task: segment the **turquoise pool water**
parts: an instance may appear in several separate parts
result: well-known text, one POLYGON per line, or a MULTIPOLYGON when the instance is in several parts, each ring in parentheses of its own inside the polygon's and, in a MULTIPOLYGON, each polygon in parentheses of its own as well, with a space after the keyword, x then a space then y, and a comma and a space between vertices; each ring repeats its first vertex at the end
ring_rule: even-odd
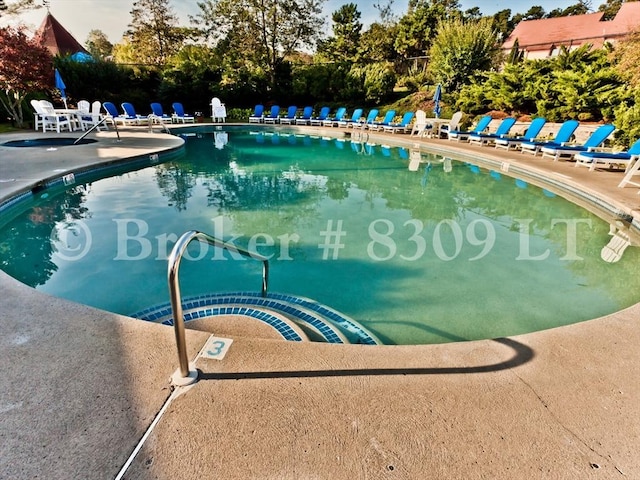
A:
MULTIPOLYGON (((126 315, 168 301, 166 259, 176 238, 189 229, 201 230, 271 257, 271 291, 312 298, 349 315, 389 344, 435 343, 507 336, 582 321, 616 311, 639 301, 638 249, 629 247, 620 261, 612 265, 600 259, 600 250, 609 240, 609 225, 587 211, 523 181, 429 153, 342 140, 289 134, 285 131, 255 131, 230 128, 214 131, 195 128, 187 133, 184 154, 167 162, 143 166, 108 178, 47 189, 3 212, 0 231, 1 268, 14 277, 44 292, 126 315)), ((198 261, 183 260, 180 277, 183 297, 221 291, 258 291, 260 286, 260 262, 241 260, 193 245, 188 255, 198 261)))

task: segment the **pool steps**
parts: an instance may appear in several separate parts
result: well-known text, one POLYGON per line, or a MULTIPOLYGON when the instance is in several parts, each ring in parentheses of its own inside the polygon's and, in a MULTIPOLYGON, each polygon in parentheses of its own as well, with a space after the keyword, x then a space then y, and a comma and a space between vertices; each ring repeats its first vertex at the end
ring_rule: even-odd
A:
MULTIPOLYGON (((267 324, 278 331, 285 340, 294 341, 304 341, 304 338, 287 321, 293 322, 313 341, 342 344, 351 343, 374 345, 381 344, 375 335, 354 320, 328 307, 308 298, 270 292, 265 298, 256 292, 235 292, 220 294, 210 294, 183 299, 183 314, 186 321, 222 315, 242 315, 251 317, 267 324)), ((132 317, 173 326, 172 310, 169 302, 148 308, 131 315, 132 317)))

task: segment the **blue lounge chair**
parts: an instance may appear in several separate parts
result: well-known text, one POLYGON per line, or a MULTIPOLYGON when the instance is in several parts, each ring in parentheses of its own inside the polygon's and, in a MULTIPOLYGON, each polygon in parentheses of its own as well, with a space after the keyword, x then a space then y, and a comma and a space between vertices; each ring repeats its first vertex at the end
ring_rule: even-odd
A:
POLYGON ((470 135, 483 132, 487 128, 489 124, 492 120, 492 116, 485 115, 479 120, 474 129, 467 131, 463 131, 455 129, 447 131, 447 137, 449 140, 462 141, 467 141, 470 135))
POLYGON ((517 137, 510 137, 498 138, 494 140, 495 148, 504 148, 509 151, 512 148, 519 148, 521 143, 524 141, 534 141, 547 121, 544 117, 540 117, 533 119, 523 136, 517 137))
POLYGON ((375 120, 380 110, 376 109, 371 109, 368 114, 366 118, 362 121, 360 121, 353 123, 347 124, 347 128, 350 127, 356 128, 357 127, 366 128, 367 125, 372 124, 375 120))
POLYGON ((390 125, 393 121, 395 117, 395 110, 388 110, 383 118, 382 122, 375 122, 375 121, 371 123, 366 125, 366 129, 367 128, 374 131, 381 130, 386 126, 390 125))
POLYGON ((195 119, 193 115, 189 115, 185 113, 183 105, 179 102, 173 102, 172 107, 174 112, 173 117, 177 122, 188 123, 195 123, 195 119))
POLYGON ((338 127, 343 127, 347 128, 350 124, 353 124, 359 122, 361 118, 363 113, 363 109, 362 108, 359 108, 355 109, 351 117, 352 118, 344 119, 344 118, 340 121, 338 123, 338 127))
POLYGON ((303 112, 301 116, 296 118, 295 120, 295 124, 309 125, 313 114, 313 107, 311 106, 308 106, 304 107, 303 112))
POLYGON ((615 153, 611 152, 599 152, 595 151, 587 152, 581 152, 575 155, 575 166, 586 166, 592 171, 600 165, 610 168, 615 164, 618 168, 623 164, 627 169, 631 163, 638 158, 640 158, 640 138, 625 152, 619 152, 615 153))
POLYGON ((346 113, 346 107, 340 107, 338 109, 333 117, 328 117, 322 121, 322 125, 325 126, 337 126, 338 124, 343 118, 346 113))
POLYGON ((384 132, 391 132, 393 135, 397 132, 410 133, 412 127, 411 123, 415 114, 413 111, 405 113, 399 123, 392 123, 383 127, 384 132))
POLYGON ((571 160, 576 153, 590 151, 600 146, 615 129, 615 126, 611 124, 606 124, 598 127, 584 143, 583 145, 562 145, 552 146, 546 145, 541 148, 542 156, 551 158, 555 161, 562 159, 571 160))
POLYGON ((278 105, 273 105, 270 110, 270 111, 269 115, 265 116, 264 115, 263 121, 266 125, 266 123, 270 123, 275 124, 279 122, 279 118, 280 108, 278 105))
POLYGON ((148 122, 148 117, 142 116, 137 114, 134 107, 132 103, 128 102, 122 102, 121 106, 125 114, 120 117, 123 117, 127 123, 129 123, 137 125, 148 122))
POLYGON ((253 112, 249 117, 248 121, 250 122, 248 123, 263 123, 264 106, 260 104, 259 104, 254 107, 254 111, 253 112))
POLYGON ((287 112, 286 116, 280 118, 280 123, 283 124, 291 124, 295 122, 296 118, 297 110, 297 106, 293 105, 289 106, 287 112))
POLYGON ((152 118, 160 121, 163 123, 172 123, 173 119, 169 115, 164 113, 162 106, 160 103, 155 102, 150 104, 152 112, 152 118))
POLYGON ((570 141, 572 135, 579 125, 579 122, 575 120, 567 120, 560 127, 553 140, 547 141, 537 141, 533 140, 529 141, 524 141, 520 143, 521 153, 532 153, 535 157, 542 147, 543 146, 563 145, 562 144, 570 141))
POLYGON ((121 124, 126 124, 126 120, 122 117, 118 111, 116 106, 111 102, 103 102, 102 106, 105 111, 105 118, 109 121, 115 126, 116 122, 123 123, 121 124))
POLYGON ((480 132, 469 135, 469 144, 478 144, 482 146, 488 144, 492 143, 496 138, 500 138, 505 137, 516 122, 516 119, 512 117, 508 117, 503 119, 497 129, 495 133, 484 133, 480 132))
POLYGON ((320 111, 319 115, 316 117, 312 117, 310 120, 310 124, 318 126, 322 125, 322 122, 328 118, 330 111, 330 107, 326 106, 323 106, 320 111))

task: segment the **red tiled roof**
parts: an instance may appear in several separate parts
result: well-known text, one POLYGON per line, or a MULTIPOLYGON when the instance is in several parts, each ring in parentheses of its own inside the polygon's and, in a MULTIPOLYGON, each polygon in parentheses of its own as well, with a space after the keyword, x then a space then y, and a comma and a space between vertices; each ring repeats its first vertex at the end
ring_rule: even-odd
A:
POLYGON ((623 3, 615 18, 609 21, 602 21, 603 12, 580 15, 534 20, 521 21, 503 44, 503 49, 507 50, 512 48, 517 38, 520 50, 534 51, 539 50, 549 50, 552 46, 567 45, 580 45, 588 42, 596 46, 601 46, 605 41, 626 35, 640 26, 640 1, 623 3))
POLYGON ((65 55, 80 52, 88 53, 86 50, 49 12, 43 21, 35 35, 35 39, 42 45, 49 49, 52 55, 65 55))
POLYGON ((634 2, 626 2, 622 4, 618 13, 611 23, 613 23, 612 28, 618 35, 623 34, 621 35, 627 34, 640 28, 640 4, 639 0, 634 2))

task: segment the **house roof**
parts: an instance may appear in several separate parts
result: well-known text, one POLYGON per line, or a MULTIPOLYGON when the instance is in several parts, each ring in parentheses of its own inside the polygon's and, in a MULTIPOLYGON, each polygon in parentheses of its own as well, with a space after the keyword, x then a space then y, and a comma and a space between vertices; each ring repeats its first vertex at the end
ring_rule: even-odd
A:
POLYGON ((596 46, 602 46, 605 42, 628 34, 640 26, 640 2, 624 2, 613 20, 606 21, 602 19, 604 12, 598 12, 589 14, 534 20, 527 20, 519 23, 503 44, 503 49, 507 50, 512 48, 517 38, 520 50, 548 50, 554 46, 565 45, 580 45, 588 42, 596 46))
POLYGON ((46 16, 35 35, 35 39, 50 51, 52 55, 65 55, 80 52, 88 53, 84 47, 63 27, 55 17, 48 12, 46 16))

